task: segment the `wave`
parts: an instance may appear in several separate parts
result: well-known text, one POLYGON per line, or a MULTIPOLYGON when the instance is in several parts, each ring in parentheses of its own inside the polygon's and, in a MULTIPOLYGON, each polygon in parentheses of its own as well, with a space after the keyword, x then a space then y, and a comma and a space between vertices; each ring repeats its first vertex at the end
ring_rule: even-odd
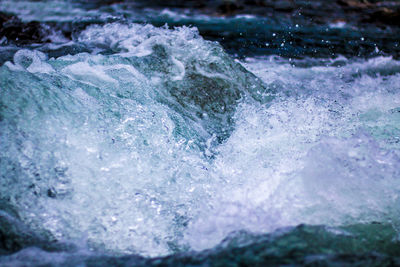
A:
MULTIPOLYGON (((93 25, 80 33, 76 42, 91 48, 90 52, 51 58, 37 49, 21 49, 0 68, 0 142, 2 146, 0 153, 0 196, 6 224, 15 220, 22 223, 34 244, 71 242, 77 246, 118 255, 132 253, 148 256, 167 255, 178 251, 211 249, 232 232, 243 230, 263 234, 303 223, 311 225, 340 226, 378 222, 398 230, 400 178, 398 167, 400 163, 398 132, 400 133, 399 62, 387 57, 359 60, 346 59, 318 60, 305 59, 295 62, 277 57, 248 59, 240 62, 227 55, 219 44, 202 39, 195 28, 158 28, 148 25, 112 23, 101 26, 93 25)), ((20 252, 29 256, 37 250, 28 249, 20 252)))
POLYGON ((79 37, 79 42, 98 47, 107 47, 116 51, 111 55, 95 55, 84 53, 47 59, 41 51, 23 49, 15 53, 13 63, 7 61, 0 69, 2 86, 1 103, 1 142, 4 148, 1 153, 1 197, 17 208, 20 218, 36 231, 48 230, 55 240, 81 239, 84 234, 92 247, 102 247, 123 252, 133 251, 152 255, 165 254, 195 210, 198 200, 207 198, 209 194, 207 187, 209 158, 213 156, 212 147, 226 139, 233 130, 233 117, 238 102, 248 98, 268 102, 273 97, 261 81, 228 56, 218 44, 203 40, 193 28, 168 29, 134 24, 115 24, 88 27, 79 37))

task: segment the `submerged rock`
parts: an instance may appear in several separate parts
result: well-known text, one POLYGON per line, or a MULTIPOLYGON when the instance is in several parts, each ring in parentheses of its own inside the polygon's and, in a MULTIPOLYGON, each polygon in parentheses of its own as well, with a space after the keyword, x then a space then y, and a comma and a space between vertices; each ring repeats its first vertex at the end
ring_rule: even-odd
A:
POLYGON ((256 15, 274 18, 281 16, 289 16, 300 19, 302 17, 306 20, 310 20, 315 23, 328 23, 338 20, 342 20, 359 25, 367 23, 382 26, 388 25, 399 26, 399 21, 400 3, 395 1, 374 1, 352 0, 320 1, 322 0, 303 1, 283 0, 225 0, 211 1, 207 0, 199 1, 168 1, 153 1, 149 4, 148 1, 136 1, 135 5, 142 7, 150 6, 154 8, 162 8, 166 7, 171 8, 197 10, 210 15, 225 15, 229 16, 241 14, 247 14, 256 15))
POLYGON ((31 22, 22 22, 18 17, 4 13, 0 13, 0 39, 5 38, 7 39, 7 41, 19 44, 38 43, 48 42, 50 41, 48 37, 50 33, 49 28, 45 26, 38 22, 33 21, 31 22))
POLYGON ((347 13, 357 17, 359 22, 369 23, 376 24, 380 26, 389 25, 396 26, 400 26, 400 2, 392 1, 371 1, 349 0, 338 0, 337 2, 342 6, 347 13))

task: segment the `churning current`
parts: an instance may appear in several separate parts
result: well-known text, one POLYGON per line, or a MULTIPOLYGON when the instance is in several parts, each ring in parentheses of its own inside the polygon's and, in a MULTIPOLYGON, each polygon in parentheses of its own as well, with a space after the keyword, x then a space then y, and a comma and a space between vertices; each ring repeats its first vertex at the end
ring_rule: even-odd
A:
POLYGON ((0 144, 1 199, 7 199, 26 225, 54 240, 68 240, 87 247, 118 253, 134 253, 153 256, 169 254, 180 248, 201 250, 213 247, 233 231, 244 230, 257 233, 267 233, 283 227, 301 224, 336 226, 379 221, 392 224, 399 230, 400 154, 400 62, 389 57, 377 57, 369 59, 305 59, 294 61, 274 56, 233 60, 217 43, 202 40, 195 28, 158 28, 148 25, 111 23, 103 26, 90 26, 79 35, 79 42, 96 47, 114 50, 112 54, 81 53, 52 58, 35 49, 20 49, 0 67, 0 144))
MULTIPOLYGON (((240 239, 233 247, 242 247, 258 240, 255 236, 272 235, 271 241, 283 232, 296 238, 299 225, 324 227, 322 232, 305 229, 314 238, 332 235, 334 243, 341 238, 357 236, 351 247, 357 252, 368 246, 361 242, 372 239, 372 249, 381 246, 390 255, 398 255, 400 221, 400 61, 380 52, 378 41, 364 48, 374 54, 368 58, 340 56, 347 46, 333 56, 312 57, 312 48, 300 58, 258 53, 232 57, 219 43, 203 39, 196 27, 160 27, 134 22, 145 15, 131 11, 122 4, 115 4, 92 11, 79 8, 67 1, 2 1, 2 10, 17 14, 27 21, 38 20, 44 37, 38 44, 12 43, 5 37, 0 40, 0 234, 4 235, 0 250, 0 263, 9 265, 46 263, 79 265, 79 260, 69 262, 67 255, 89 256, 93 253, 116 256, 133 255, 156 257, 187 252, 228 250, 224 244, 236 233, 246 233, 251 237, 240 239), (377 224, 391 229, 382 241, 377 237, 387 230, 367 230, 377 224), (359 235, 346 228, 353 225, 366 227, 359 235), (52 244, 63 243, 64 247, 55 250, 52 244), (64 33, 69 26, 72 30, 69 37, 64 33), (77 23, 72 16, 81 16, 77 23)), ((223 18, 178 14, 165 8, 160 14, 149 9, 146 14, 158 24, 165 16, 170 21, 194 21, 207 30, 209 25, 222 28, 237 25, 275 36, 283 26, 263 21, 263 27, 254 22, 263 19, 250 16, 223 18)), ((334 43, 337 34, 349 38, 355 34, 348 25, 339 22, 328 27, 333 33, 328 41, 334 43)), ((296 25, 292 34, 309 34, 310 29, 296 25)), ((285 38, 278 47, 290 46, 285 38)), ((334 252, 350 253, 338 247, 334 252)), ((319 254, 313 250, 304 254, 319 254)))

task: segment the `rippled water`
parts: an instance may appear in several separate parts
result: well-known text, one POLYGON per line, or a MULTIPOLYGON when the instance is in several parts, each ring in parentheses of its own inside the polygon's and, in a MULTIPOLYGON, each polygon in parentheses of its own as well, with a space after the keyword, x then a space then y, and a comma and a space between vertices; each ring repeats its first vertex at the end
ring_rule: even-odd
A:
POLYGON ((100 265, 113 259, 127 265, 178 264, 192 263, 214 265, 221 259, 240 264, 240 259, 225 258, 242 250, 251 255, 241 261, 260 265, 266 258, 254 252, 261 247, 268 257, 287 258, 296 251, 310 263, 317 258, 340 262, 341 253, 360 255, 373 251, 381 253, 375 259, 385 260, 387 256, 399 256, 400 167, 400 62, 388 55, 369 58, 346 57, 297 59, 275 55, 232 58, 217 42, 205 41, 194 27, 171 28, 132 23, 128 21, 108 22, 113 13, 86 10, 77 7, 65 13, 73 4, 61 1, 41 2, 19 2, 1 1, 3 10, 16 12, 26 20, 53 21, 74 21, 69 15, 91 17, 87 27, 79 26, 72 40, 58 39, 49 44, 20 46, 3 44, 5 59, 0 69, 0 164, 1 230, 4 237, 3 254, 16 253, 0 258, 4 264, 77 264, 100 265), (132 255, 154 256, 177 255, 170 258, 150 259, 132 255), (111 258, 119 255, 131 255, 126 258, 111 258), (93 17, 102 22, 94 24, 93 17))

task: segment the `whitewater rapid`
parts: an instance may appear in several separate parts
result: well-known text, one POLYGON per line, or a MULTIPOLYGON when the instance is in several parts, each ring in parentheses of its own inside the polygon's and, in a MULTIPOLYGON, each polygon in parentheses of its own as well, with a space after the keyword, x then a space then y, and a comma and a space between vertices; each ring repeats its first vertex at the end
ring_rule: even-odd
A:
POLYGON ((268 233, 280 228, 302 224, 337 226, 378 221, 392 224, 399 231, 400 153, 400 62, 389 57, 377 57, 370 59, 285 59, 275 56, 233 60, 218 43, 203 40, 195 28, 159 28, 148 25, 113 23, 90 26, 79 34, 76 42, 89 46, 92 52, 51 58, 37 49, 21 49, 14 54, 13 59, 0 66, 0 143, 1 198, 7 200, 25 224, 51 240, 71 241, 89 249, 103 250, 117 254, 135 253, 153 256, 165 255, 189 249, 200 250, 215 246, 233 231, 245 230, 257 233, 268 233))

